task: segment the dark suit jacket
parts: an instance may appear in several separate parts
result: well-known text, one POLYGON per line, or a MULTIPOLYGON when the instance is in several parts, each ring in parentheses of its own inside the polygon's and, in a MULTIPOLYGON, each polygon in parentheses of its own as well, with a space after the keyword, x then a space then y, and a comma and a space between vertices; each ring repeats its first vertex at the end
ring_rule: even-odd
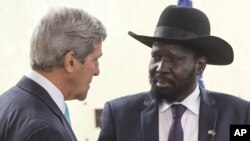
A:
MULTIPOLYGON (((101 122, 102 126, 98 141, 159 141, 158 112, 158 106, 155 101, 150 95, 149 93, 141 93, 135 95, 123 97, 106 103, 101 117, 101 122)), ((201 89, 201 96, 198 139, 200 141, 229 141, 229 130, 230 124, 250 124, 250 104, 246 101, 236 97, 220 93, 208 91, 201 89), (215 131, 217 133, 214 135, 208 134, 209 130, 215 131)))
POLYGON ((39 85, 37 83, 26 77, 23 77, 18 83, 18 84, 7 91, 0 96, 0 141, 75 141, 77 140, 71 128, 68 124, 63 114, 55 103, 46 91, 39 85))

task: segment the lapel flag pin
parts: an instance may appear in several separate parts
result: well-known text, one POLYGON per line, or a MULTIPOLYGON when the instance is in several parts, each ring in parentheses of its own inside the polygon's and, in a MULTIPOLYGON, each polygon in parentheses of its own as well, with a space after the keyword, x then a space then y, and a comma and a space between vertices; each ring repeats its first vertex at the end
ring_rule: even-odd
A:
POLYGON ((215 136, 216 133, 215 130, 208 130, 208 134, 214 136, 215 136))

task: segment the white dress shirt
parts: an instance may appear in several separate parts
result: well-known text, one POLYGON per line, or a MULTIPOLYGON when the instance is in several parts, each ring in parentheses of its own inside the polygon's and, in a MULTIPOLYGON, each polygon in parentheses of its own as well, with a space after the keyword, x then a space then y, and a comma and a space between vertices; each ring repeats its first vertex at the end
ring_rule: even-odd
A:
POLYGON ((43 76, 35 71, 32 70, 30 73, 26 74, 27 77, 31 79, 37 83, 42 87, 48 92, 50 96, 62 112, 64 115, 65 111, 65 106, 64 97, 62 93, 53 83, 43 76))
MULTIPOLYGON (((199 119, 200 99, 200 94, 199 86, 197 85, 195 90, 185 99, 181 102, 177 102, 173 103, 174 104, 181 104, 187 107, 182 117, 181 122, 184 134, 184 141, 198 141, 198 135, 199 119)), ((163 101, 159 106, 159 141, 168 141, 168 137, 170 128, 173 121, 171 107, 172 104, 170 104, 169 104, 165 101, 163 101)))

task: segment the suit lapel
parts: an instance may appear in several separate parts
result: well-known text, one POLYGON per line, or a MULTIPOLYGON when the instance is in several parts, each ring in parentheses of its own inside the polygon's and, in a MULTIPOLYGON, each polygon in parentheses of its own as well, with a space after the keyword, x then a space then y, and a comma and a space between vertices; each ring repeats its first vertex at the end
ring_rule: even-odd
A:
POLYGON ((154 99, 149 95, 151 94, 147 94, 147 96, 144 102, 144 104, 146 107, 144 111, 142 111, 141 116, 141 127, 142 125, 141 130, 142 128, 143 141, 158 141, 159 139, 159 134, 158 117, 158 108, 157 104, 154 99))
POLYGON ((63 113, 61 111, 50 96, 49 95, 46 90, 39 85, 37 83, 25 76, 18 82, 17 86, 18 86, 26 90, 31 94, 37 97, 38 98, 49 107, 49 108, 60 120, 66 129, 70 136, 70 137, 73 141, 76 140, 77 140, 70 126, 64 117, 63 113))
POLYGON ((203 89, 201 87, 201 98, 200 109, 199 126, 199 131, 198 140, 201 141, 213 141, 216 134, 216 128, 218 112, 213 106, 215 102, 211 96, 207 94, 207 92, 203 89))

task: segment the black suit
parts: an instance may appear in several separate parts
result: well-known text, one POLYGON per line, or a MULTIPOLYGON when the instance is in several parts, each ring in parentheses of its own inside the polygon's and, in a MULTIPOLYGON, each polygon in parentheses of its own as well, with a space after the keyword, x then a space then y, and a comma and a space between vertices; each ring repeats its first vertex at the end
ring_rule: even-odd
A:
MULTIPOLYGON (((105 105, 103 113, 101 117, 101 122, 102 126, 98 141, 159 141, 158 112, 158 105, 149 93, 142 93, 131 96, 128 96, 107 102, 105 105)), ((230 124, 250 124, 250 103, 246 101, 236 97, 220 93, 208 91, 201 89, 200 114, 199 120, 198 139, 200 141, 229 141, 229 130, 230 124), (214 135, 208 134, 209 130, 215 131, 217 133, 214 135)))
POLYGON ((37 83, 26 77, 23 77, 18 83, 18 84, 7 91, 0 96, 0 141, 75 141, 77 140, 71 128, 68 124, 61 111, 46 91, 39 85, 37 83))

